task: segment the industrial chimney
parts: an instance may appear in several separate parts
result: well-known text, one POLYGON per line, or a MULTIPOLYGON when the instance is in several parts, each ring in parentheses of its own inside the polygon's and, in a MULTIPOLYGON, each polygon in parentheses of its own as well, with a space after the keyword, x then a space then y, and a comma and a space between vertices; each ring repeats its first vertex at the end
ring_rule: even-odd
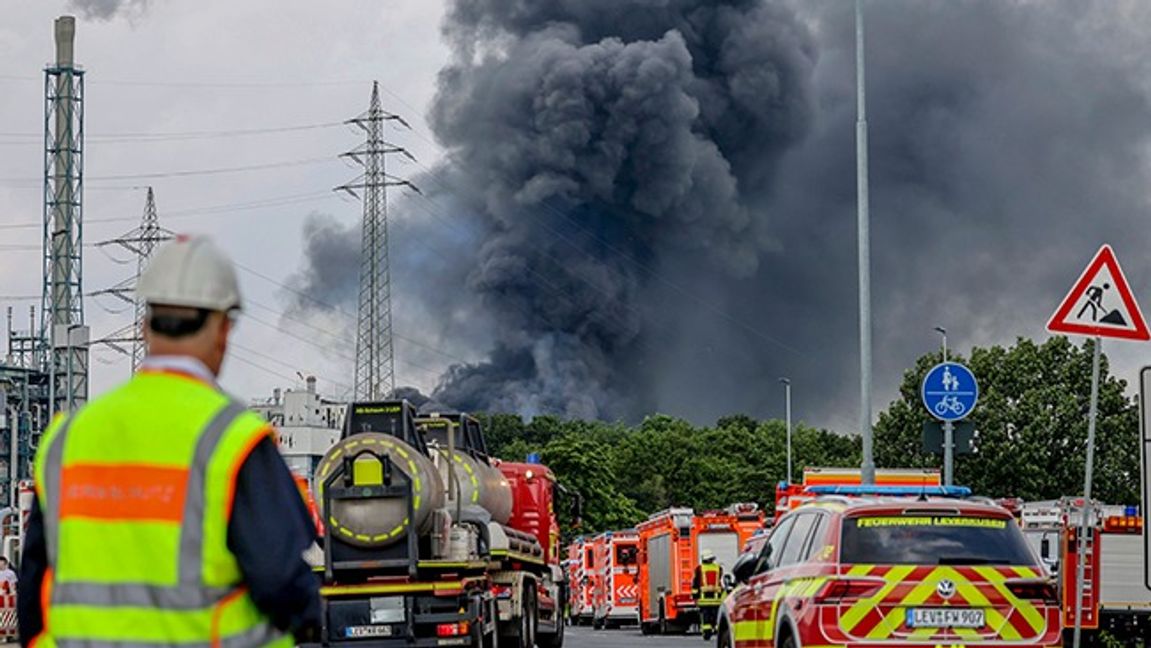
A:
POLYGON ((55 20, 56 63, 58 67, 72 67, 74 56, 75 18, 72 16, 61 16, 55 20))

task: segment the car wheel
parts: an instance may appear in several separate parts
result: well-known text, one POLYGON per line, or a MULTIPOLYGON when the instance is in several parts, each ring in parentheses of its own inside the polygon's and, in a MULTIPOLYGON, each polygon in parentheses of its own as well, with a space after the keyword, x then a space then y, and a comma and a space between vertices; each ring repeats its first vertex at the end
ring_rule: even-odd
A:
POLYGON ((796 643, 793 637, 789 633, 785 638, 779 645, 779 648, 796 648, 796 643))
POLYGON ((734 644, 730 630, 725 623, 719 630, 717 641, 717 648, 734 648, 734 644))

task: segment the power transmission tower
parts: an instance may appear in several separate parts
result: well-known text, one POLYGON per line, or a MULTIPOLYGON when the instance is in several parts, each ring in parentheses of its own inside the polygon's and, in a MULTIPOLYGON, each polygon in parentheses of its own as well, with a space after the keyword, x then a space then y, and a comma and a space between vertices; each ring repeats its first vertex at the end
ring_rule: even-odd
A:
POLYGON ((97 243, 98 247, 116 245, 137 256, 136 274, 110 288, 94 292, 92 296, 111 295, 132 306, 135 314, 133 324, 121 328, 109 335, 94 342, 106 345, 132 358, 132 372, 136 371, 145 354, 143 339, 143 329, 145 305, 136 294, 136 287, 140 276, 148 264, 157 245, 172 238, 172 233, 159 226, 153 188, 148 186, 145 206, 140 226, 117 238, 97 243))
POLYGON ((383 110, 380 105, 378 82, 374 82, 368 111, 347 122, 362 129, 366 136, 364 144, 342 155, 363 167, 363 173, 351 182, 335 189, 359 197, 356 190, 363 190, 362 244, 356 344, 356 359, 354 397, 358 400, 375 400, 388 397, 393 391, 395 382, 391 308, 391 292, 388 247, 387 209, 387 187, 392 186, 405 186, 419 193, 418 188, 408 181, 388 174, 386 170, 386 157, 390 154, 398 154, 415 159, 408 151, 384 140, 385 122, 392 121, 411 128, 401 117, 383 110))
POLYGON ((88 329, 84 324, 82 281, 82 220, 84 100, 84 71, 74 63, 75 18, 64 15, 55 21, 56 61, 45 69, 44 242, 44 279, 41 314, 41 334, 48 347, 44 359, 49 377, 49 406, 52 413, 61 410, 73 411, 88 398, 88 329))

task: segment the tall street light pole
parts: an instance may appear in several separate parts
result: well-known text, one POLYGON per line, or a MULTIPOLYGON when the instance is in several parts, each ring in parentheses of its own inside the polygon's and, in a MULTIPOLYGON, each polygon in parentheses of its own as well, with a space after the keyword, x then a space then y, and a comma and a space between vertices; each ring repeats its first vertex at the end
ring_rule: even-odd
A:
POLYGON ((789 485, 793 483, 792 478, 793 472, 792 465, 792 426, 791 403, 791 381, 787 378, 780 378, 779 380, 785 387, 786 444, 787 481, 789 485))
POLYGON ((862 441, 861 481, 865 485, 875 484, 875 466, 873 456, 872 416, 871 407, 872 349, 870 294, 870 252, 868 178, 868 156, 864 56, 864 30, 861 0, 855 1, 856 34, 857 110, 856 138, 857 150, 858 252, 860 361, 860 426, 862 441))
MULTIPOLYGON (((944 486, 952 486, 954 479, 954 426, 952 421, 948 420, 943 422, 943 431, 944 437, 943 441, 944 461, 944 486)), ((938 326, 933 329, 941 335, 942 343, 942 360, 945 364, 948 360, 947 339, 947 333, 945 328, 938 326)))

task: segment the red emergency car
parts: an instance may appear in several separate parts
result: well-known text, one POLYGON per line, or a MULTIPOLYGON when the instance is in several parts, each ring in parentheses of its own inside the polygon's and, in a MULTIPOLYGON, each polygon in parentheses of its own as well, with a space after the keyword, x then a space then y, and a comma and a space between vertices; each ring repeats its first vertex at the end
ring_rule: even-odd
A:
POLYGON ((744 554, 732 570, 740 585, 726 598, 717 627, 720 648, 859 648, 875 646, 923 647, 976 645, 984 647, 1061 645, 1059 605, 1054 588, 1009 512, 994 504, 947 498, 822 497, 783 516, 758 554, 744 554))

